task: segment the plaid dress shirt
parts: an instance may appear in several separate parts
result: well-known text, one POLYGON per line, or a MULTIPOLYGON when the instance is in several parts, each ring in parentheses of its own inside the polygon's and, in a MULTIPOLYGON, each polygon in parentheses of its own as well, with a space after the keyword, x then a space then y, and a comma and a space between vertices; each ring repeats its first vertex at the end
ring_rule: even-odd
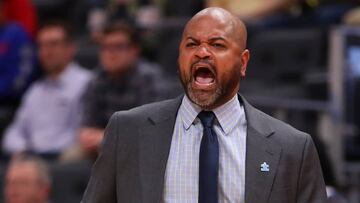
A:
MULTIPOLYGON (((178 113, 174 129, 170 152, 166 168, 164 194, 163 201, 171 203, 198 203, 199 159, 199 154, 201 139, 203 132, 203 128, 200 121, 197 116, 201 108, 193 104, 185 95, 178 113)), ((246 141, 246 132, 247 128, 244 108, 239 102, 237 95, 225 104, 213 110, 216 116, 216 120, 214 124, 214 129, 218 137, 219 143, 219 179, 218 183, 219 203, 243 203, 245 194, 245 163, 246 141)))

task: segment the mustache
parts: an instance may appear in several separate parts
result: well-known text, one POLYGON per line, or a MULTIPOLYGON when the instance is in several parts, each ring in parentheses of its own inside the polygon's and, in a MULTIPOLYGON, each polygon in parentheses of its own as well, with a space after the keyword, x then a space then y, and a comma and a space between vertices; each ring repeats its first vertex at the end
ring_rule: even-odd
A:
POLYGON ((197 60, 191 63, 191 68, 192 68, 198 64, 200 63, 205 64, 206 64, 211 67, 211 69, 215 72, 216 72, 215 65, 210 61, 206 59, 201 59, 197 60))

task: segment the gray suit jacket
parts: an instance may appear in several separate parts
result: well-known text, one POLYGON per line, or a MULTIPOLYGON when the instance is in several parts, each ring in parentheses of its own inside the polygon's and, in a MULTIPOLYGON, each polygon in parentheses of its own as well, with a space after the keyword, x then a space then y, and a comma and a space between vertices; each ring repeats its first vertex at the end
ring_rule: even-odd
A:
MULTIPOLYGON (((162 201, 164 184, 164 176, 176 117, 182 97, 174 99, 146 105, 126 111, 117 112, 112 116, 107 127, 100 155, 93 167, 92 175, 82 201, 84 203, 111 203, 115 202, 138 203, 157 203, 162 201)), ((310 136, 293 128, 288 125, 265 114, 251 106, 243 97, 239 96, 239 100, 244 104, 247 121, 247 137, 245 195, 245 203, 319 203, 326 202, 325 187, 316 149, 310 136), (260 166, 265 161, 270 167, 269 172, 261 172, 260 166)))

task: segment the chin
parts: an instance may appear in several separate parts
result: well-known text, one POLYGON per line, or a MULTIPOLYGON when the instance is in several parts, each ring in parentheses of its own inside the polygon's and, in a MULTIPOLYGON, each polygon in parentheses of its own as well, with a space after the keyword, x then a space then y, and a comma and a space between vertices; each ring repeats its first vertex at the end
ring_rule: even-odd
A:
POLYGON ((191 101, 199 106, 204 109, 212 109, 212 107, 216 106, 216 104, 220 97, 221 97, 220 90, 213 91, 209 92, 210 91, 193 90, 189 88, 187 92, 187 95, 191 101))

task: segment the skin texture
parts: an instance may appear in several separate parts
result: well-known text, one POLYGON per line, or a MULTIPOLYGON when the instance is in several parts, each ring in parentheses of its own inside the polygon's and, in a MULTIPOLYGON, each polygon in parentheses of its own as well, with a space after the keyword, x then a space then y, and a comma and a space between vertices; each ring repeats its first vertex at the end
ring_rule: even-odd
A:
POLYGON ((180 78, 186 93, 190 100, 205 110, 210 110, 222 105, 231 99, 238 91, 240 87, 240 78, 245 76, 247 64, 251 55, 246 48, 246 29, 243 23, 236 17, 224 9, 218 8, 207 8, 195 15, 186 25, 179 48, 179 56, 178 60, 179 66, 180 78), (206 84, 200 84, 196 79, 200 69, 210 72, 213 77, 213 82, 206 84))
POLYGON ((101 46, 102 48, 100 52, 100 61, 102 66, 109 75, 119 75, 122 73, 127 71, 135 62, 139 56, 139 51, 136 45, 132 45, 128 35, 121 32, 114 32, 103 36, 103 38, 101 41, 101 46))
POLYGON ((50 185, 46 183, 42 182, 38 171, 36 167, 33 163, 22 163, 13 165, 8 169, 5 180, 6 180, 5 193, 5 198, 7 203, 46 203, 48 199, 48 195, 50 191, 50 185))
POLYGON ((53 26, 49 27, 46 27, 39 31, 37 39, 38 49, 39 47, 39 59, 44 70, 50 77, 55 78, 61 73, 72 60, 75 54, 76 50, 74 46, 70 41, 66 40, 66 36, 64 30, 60 27, 53 26))

